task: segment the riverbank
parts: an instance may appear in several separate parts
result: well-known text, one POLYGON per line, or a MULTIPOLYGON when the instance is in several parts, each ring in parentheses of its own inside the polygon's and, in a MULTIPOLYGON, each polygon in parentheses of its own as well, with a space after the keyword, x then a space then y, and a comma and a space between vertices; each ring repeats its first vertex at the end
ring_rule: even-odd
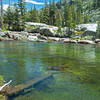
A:
POLYGON ((36 42, 55 42, 68 43, 72 43, 87 44, 95 44, 100 43, 100 39, 97 39, 93 41, 92 40, 82 39, 76 39, 68 38, 54 37, 45 36, 38 33, 32 33, 21 31, 23 32, 9 31, 1 31, 0 34, 0 41, 4 41, 19 40, 26 40, 36 42))

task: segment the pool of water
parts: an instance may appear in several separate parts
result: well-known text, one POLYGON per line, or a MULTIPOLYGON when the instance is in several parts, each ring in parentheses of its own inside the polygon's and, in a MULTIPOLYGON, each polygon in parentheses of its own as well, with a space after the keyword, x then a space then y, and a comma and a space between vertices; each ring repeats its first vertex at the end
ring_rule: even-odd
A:
POLYGON ((20 94, 14 98, 10 98, 10 100, 99 100, 100 96, 100 46, 98 45, 88 45, 72 44, 52 43, 36 43, 24 41, 7 41, 5 42, 0 42, 0 75, 4 75, 3 76, 6 81, 13 80, 12 85, 22 84, 23 83, 28 81, 29 80, 40 77, 47 74, 54 73, 52 77, 45 80, 39 84, 38 84, 29 90, 25 90, 24 93, 20 94), (53 69, 57 69, 58 70, 53 70, 53 69))

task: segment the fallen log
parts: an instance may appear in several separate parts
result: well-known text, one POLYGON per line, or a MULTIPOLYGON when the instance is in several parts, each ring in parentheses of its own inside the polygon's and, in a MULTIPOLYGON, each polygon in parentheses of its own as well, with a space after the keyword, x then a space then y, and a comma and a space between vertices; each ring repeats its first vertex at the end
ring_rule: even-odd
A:
POLYGON ((2 91, 4 87, 5 87, 11 83, 13 81, 11 80, 7 83, 6 83, 2 86, 0 86, 0 91, 2 91))
POLYGON ((11 87, 11 86, 7 88, 4 90, 0 91, 0 94, 5 94, 3 95, 9 96, 17 93, 24 90, 24 89, 28 89, 28 88, 37 84, 38 84, 44 80, 45 80, 52 76, 53 75, 46 75, 37 79, 32 80, 26 83, 17 85, 18 86, 11 87))

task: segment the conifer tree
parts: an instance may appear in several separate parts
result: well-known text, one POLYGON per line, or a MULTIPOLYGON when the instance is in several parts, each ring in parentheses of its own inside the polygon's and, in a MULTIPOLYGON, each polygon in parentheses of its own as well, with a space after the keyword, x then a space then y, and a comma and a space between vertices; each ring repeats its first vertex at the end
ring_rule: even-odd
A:
POLYGON ((77 24, 82 24, 84 20, 83 19, 83 13, 82 4, 83 4, 82 0, 77 0, 77 24))
POLYGON ((46 1, 45 3, 45 7, 41 10, 40 19, 41 17, 40 22, 47 24, 49 24, 49 7, 46 1))
POLYGON ((71 7, 72 16, 72 20, 71 24, 72 22, 72 27, 70 27, 74 29, 76 27, 77 23, 77 15, 75 7, 75 4, 72 4, 71 7))
POLYGON ((68 24, 69 16, 69 5, 66 1, 66 3, 64 7, 64 26, 67 26, 68 28, 69 22, 68 24))
POLYGON ((13 21, 12 26, 12 30, 17 31, 21 31, 21 24, 19 23, 23 23, 19 21, 21 21, 20 16, 20 11, 15 3, 15 10, 12 14, 12 23, 13 21))
POLYGON ((90 22, 90 18, 88 14, 87 14, 85 15, 84 16, 84 23, 89 23, 90 22))
POLYGON ((20 29, 18 30, 23 31, 25 27, 25 15, 26 11, 25 2, 24 0, 18 0, 18 4, 17 5, 19 10, 20 18, 20 23, 19 21, 20 25, 20 29))
POLYGON ((62 27, 62 16, 60 11, 58 9, 56 17, 57 18, 56 21, 56 26, 58 27, 62 27))
POLYGON ((100 0, 93 0, 93 5, 94 9, 96 9, 100 7, 100 0))
POLYGON ((39 14, 38 11, 37 12, 35 5, 33 10, 31 7, 30 16, 30 20, 33 22, 40 22, 39 18, 39 14))
POLYGON ((95 37, 100 39, 100 21, 99 19, 98 24, 96 35, 97 36, 95 37))
POLYGON ((56 21, 56 25, 58 28, 58 33, 62 34, 61 33, 62 23, 62 16, 60 11, 58 9, 57 14, 57 15, 56 19, 57 17, 56 21))
POLYGON ((4 1, 0 0, 0 4, 1 8, 0 10, 1 10, 0 14, 1 12, 0 21, 0 25, 2 29, 3 23, 3 2, 4 1))
POLYGON ((50 6, 49 9, 49 24, 52 25, 56 25, 56 21, 57 17, 56 19, 57 8, 55 2, 55 0, 53 0, 51 4, 48 6, 50 6))
POLYGON ((5 22, 8 26, 8 30, 10 30, 11 29, 12 21, 13 20, 12 17, 13 16, 12 13, 10 6, 9 6, 5 14, 4 15, 4 24, 5 22))

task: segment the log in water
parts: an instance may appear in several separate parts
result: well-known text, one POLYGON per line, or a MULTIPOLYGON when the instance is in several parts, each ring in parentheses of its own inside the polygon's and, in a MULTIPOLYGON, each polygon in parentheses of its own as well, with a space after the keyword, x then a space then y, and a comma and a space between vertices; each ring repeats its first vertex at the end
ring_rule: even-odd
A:
POLYGON ((28 89, 28 88, 37 84, 43 81, 44 80, 49 79, 47 78, 52 77, 52 75, 45 75, 45 76, 32 80, 26 83, 22 84, 12 87, 10 86, 4 90, 0 91, 0 94, 5 94, 3 95, 9 96, 17 93, 24 90, 24 89, 28 89))

